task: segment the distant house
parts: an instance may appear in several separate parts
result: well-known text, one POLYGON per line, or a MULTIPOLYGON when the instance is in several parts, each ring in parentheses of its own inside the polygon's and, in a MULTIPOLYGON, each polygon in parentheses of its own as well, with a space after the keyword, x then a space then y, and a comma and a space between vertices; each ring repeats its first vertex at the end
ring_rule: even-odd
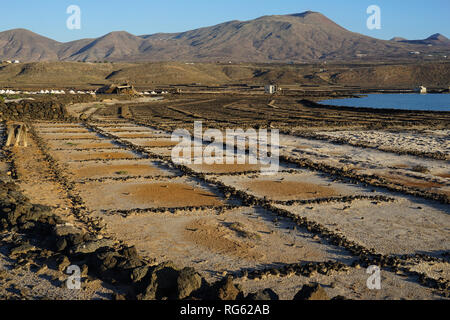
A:
POLYGON ((423 86, 421 86, 417 88, 416 91, 417 92, 421 94, 426 94, 427 92, 427 88, 423 86))
POLYGON ((21 62, 18 60, 13 60, 12 63, 14 64, 18 64, 21 62))
POLYGON ((118 85, 108 85, 98 89, 95 93, 102 94, 124 94, 133 95, 137 94, 137 92, 133 86, 128 83, 124 83, 126 84, 118 85))
POLYGON ((265 88, 265 93, 268 94, 272 94, 276 93, 277 89, 277 86, 275 85, 266 85, 265 88))

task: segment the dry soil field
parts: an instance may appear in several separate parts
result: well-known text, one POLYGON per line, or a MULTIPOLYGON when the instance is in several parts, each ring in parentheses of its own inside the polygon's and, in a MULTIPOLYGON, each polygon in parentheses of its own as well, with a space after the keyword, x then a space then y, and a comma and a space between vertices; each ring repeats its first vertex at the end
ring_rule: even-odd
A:
MULTIPOLYGON (((449 295, 450 267, 448 254, 450 249, 450 168, 449 164, 450 114, 443 112, 372 111, 319 107, 295 97, 268 98, 261 96, 208 95, 180 95, 161 100, 128 103, 126 115, 122 114, 124 105, 100 105, 90 111, 86 122, 75 119, 90 107, 67 106, 75 121, 30 121, 32 139, 29 147, 3 148, 2 170, 10 174, 31 202, 52 207, 55 213, 75 227, 90 233, 99 241, 111 240, 111 246, 133 246, 144 260, 154 266, 171 260, 178 267, 192 267, 210 284, 230 276, 244 295, 269 287, 282 299, 292 299, 304 284, 319 283, 330 298, 339 297, 350 299, 446 299, 449 295), (261 175, 259 164, 175 164, 170 155, 175 143, 170 140, 173 129, 182 128, 192 131, 194 122, 202 120, 204 128, 280 128, 280 169, 276 175, 261 175), (371 290, 366 286, 367 277, 366 268, 371 265, 381 266, 381 290, 371 290)), ((44 289, 33 285, 35 273, 18 265, 13 270, 24 273, 23 282, 10 272, 8 286, 4 281, 0 295, 7 296, 27 292, 27 297, 92 298, 110 298, 118 289, 111 282, 85 281, 82 292, 68 293, 53 283, 64 276, 50 276, 55 270, 43 271, 40 280, 44 289)), ((3 252, 0 267, 16 263, 3 252)), ((2 236, 4 242, 11 241, 9 233, 2 236)))

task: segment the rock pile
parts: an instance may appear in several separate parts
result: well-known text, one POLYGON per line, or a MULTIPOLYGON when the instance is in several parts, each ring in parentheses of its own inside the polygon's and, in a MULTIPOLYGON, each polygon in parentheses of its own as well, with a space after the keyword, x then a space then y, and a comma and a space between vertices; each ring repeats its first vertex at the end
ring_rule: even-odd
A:
POLYGON ((32 120, 64 120, 68 118, 68 114, 63 104, 56 102, 28 101, 20 101, 22 102, 0 103, 0 119, 7 120, 13 120, 22 121, 27 119, 32 120))
POLYGON ((51 214, 51 208, 44 206, 31 204, 25 196, 19 191, 17 186, 14 182, 10 181, 5 177, 0 182, 0 230, 8 229, 15 232, 20 231, 28 231, 32 230, 48 232, 50 226, 57 224, 62 222, 60 218, 51 214))
POLYGON ((300 291, 294 296, 294 300, 330 300, 329 296, 327 294, 323 288, 323 287, 318 284, 311 284, 309 285, 304 285, 300 291))

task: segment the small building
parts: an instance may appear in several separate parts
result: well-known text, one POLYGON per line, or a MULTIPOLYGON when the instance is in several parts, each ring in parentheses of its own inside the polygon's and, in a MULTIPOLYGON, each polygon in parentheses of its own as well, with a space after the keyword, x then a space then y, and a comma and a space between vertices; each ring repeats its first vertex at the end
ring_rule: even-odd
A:
POLYGON ((138 93, 133 86, 128 83, 124 83, 126 84, 118 85, 108 85, 98 89, 95 93, 102 94, 120 94, 133 95, 137 95, 138 93))
POLYGON ((14 64, 18 64, 21 62, 18 60, 13 60, 12 63, 14 64))
POLYGON ((427 88, 423 86, 419 86, 416 90, 416 92, 420 93, 421 94, 426 94, 427 92, 427 88))
POLYGON ((268 94, 273 94, 277 92, 277 86, 275 85, 266 85, 265 88, 265 93, 268 94))

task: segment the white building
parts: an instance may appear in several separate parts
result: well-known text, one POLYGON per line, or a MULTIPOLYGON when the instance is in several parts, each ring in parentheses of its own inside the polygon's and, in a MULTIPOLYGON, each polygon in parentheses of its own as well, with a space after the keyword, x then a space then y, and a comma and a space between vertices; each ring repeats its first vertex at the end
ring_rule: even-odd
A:
POLYGON ((275 85, 266 85, 265 88, 265 93, 268 94, 274 94, 277 90, 277 86, 275 85))
POLYGON ((417 88, 416 91, 417 92, 419 92, 421 94, 426 94, 427 92, 427 88, 423 86, 421 86, 417 88))

